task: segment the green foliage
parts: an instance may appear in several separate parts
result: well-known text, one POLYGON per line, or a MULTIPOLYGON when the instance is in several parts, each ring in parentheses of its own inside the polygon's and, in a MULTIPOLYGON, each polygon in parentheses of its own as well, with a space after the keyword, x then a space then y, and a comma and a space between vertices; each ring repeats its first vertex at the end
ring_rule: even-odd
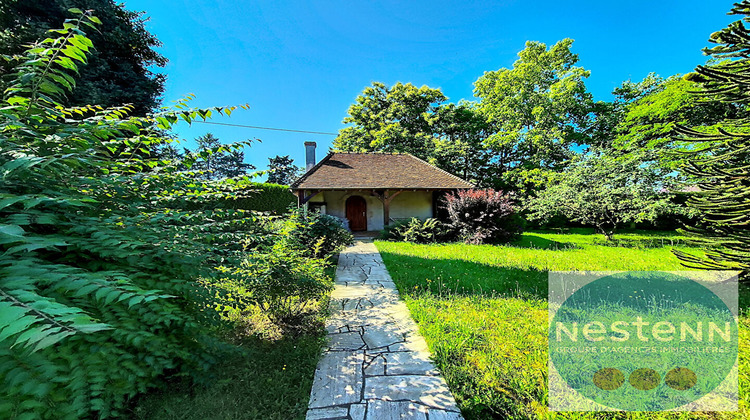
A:
MULTIPOLYGON (((133 106, 130 114, 144 116, 158 107, 164 89, 165 75, 151 71, 156 67, 164 67, 168 60, 155 50, 162 43, 146 30, 144 13, 127 10, 124 5, 108 0, 55 0, 35 1, 9 0, 0 2, 0 53, 11 55, 24 53, 27 45, 48 37, 48 30, 57 28, 67 16, 69 8, 76 7, 81 10, 93 10, 96 15, 96 23, 103 23, 106 30, 92 31, 89 36, 95 48, 87 52, 87 64, 79 67, 80 74, 72 88, 58 101, 68 106, 100 105, 104 107, 114 107, 129 104, 133 106)), ((7 74, 10 70, 9 64, 0 64, 0 73, 7 74)))
POLYGON ((500 187, 532 194, 533 190, 544 186, 552 172, 561 170, 575 153, 572 146, 587 143, 593 102, 583 83, 589 72, 575 65, 579 58, 570 51, 572 40, 566 39, 547 49, 546 44, 529 41, 512 69, 502 69, 486 73, 475 82, 475 96, 481 100, 477 103, 467 102, 443 104, 447 99, 440 90, 398 83, 390 87, 378 82, 365 89, 350 108, 344 122, 352 125, 341 130, 334 143, 336 150, 355 152, 407 152, 482 186, 500 187))
POLYGON ((491 186, 494 182, 496 174, 496 168, 492 162, 494 155, 484 144, 484 140, 492 134, 492 127, 485 116, 479 111, 474 103, 461 101, 457 104, 448 103, 438 108, 436 124, 438 136, 434 141, 434 145, 429 162, 479 186, 491 186))
POLYGON ((423 86, 419 88, 409 83, 405 84, 397 83, 390 87, 375 81, 372 86, 365 89, 348 111, 348 115, 342 123, 354 125, 341 129, 338 136, 334 141, 334 149, 341 151, 360 152, 377 151, 410 153, 424 160, 428 160, 433 141, 437 107, 447 99, 440 90, 423 86))
POLYGON ((626 161, 601 153, 593 153, 580 159, 556 177, 552 184, 530 201, 528 207, 530 211, 529 218, 533 220, 545 220, 558 215, 566 216, 569 220, 593 226, 610 240, 617 227, 627 222, 653 221, 657 216, 668 212, 675 207, 670 199, 668 180, 661 178, 637 161, 626 161))
POLYGON ((385 226, 379 233, 377 238, 382 240, 386 240, 401 241, 402 239, 399 231, 406 225, 410 223, 411 219, 402 219, 400 220, 396 220, 385 226))
POLYGON ((133 107, 105 108, 94 106, 66 108, 59 102, 71 88, 79 65, 86 62, 92 44, 80 27, 96 25, 98 18, 72 8, 78 19, 66 21, 65 28, 27 50, 25 54, 11 59, 13 67, 0 107, 0 348, 1 393, 0 418, 57 418, 108 417, 121 415, 128 399, 146 390, 168 373, 198 377, 214 361, 208 349, 213 341, 205 329, 218 319, 211 310, 214 292, 210 282, 199 283, 200 276, 211 279, 209 267, 241 260, 246 231, 257 222, 251 213, 237 210, 184 211, 184 202, 235 194, 230 183, 217 192, 213 185, 197 181, 190 173, 179 172, 174 164, 149 153, 170 140, 159 135, 180 119, 190 122, 217 113, 230 113, 235 107, 200 110, 188 108, 186 99, 178 103, 177 110, 164 111, 149 118, 127 117, 133 107))
MULTIPOLYGON (((678 140, 691 142, 696 146, 688 152, 690 157, 684 171, 697 178, 700 192, 689 199, 688 205, 700 211, 707 226, 689 229, 694 233, 702 236, 701 243, 713 250, 707 254, 707 259, 683 253, 677 253, 690 266, 712 269, 728 268, 742 270, 745 279, 750 271, 750 171, 750 135, 746 135, 750 120, 747 115, 708 132, 700 127, 690 129, 678 126, 678 140)), ((718 64, 697 67, 696 72, 687 78, 702 83, 703 91, 700 95, 702 100, 717 104, 734 104, 739 107, 746 107, 750 97, 749 68, 747 55, 750 50, 750 32, 744 22, 750 22, 750 1, 744 0, 735 4, 730 14, 744 16, 726 28, 711 35, 710 41, 718 45, 703 52, 723 61, 718 64)))
POLYGON ((273 158, 269 158, 268 173, 267 182, 272 184, 289 185, 295 181, 301 174, 303 172, 301 168, 294 165, 294 161, 288 155, 282 156, 277 155, 273 158))
POLYGON ((489 190, 462 190, 445 196, 445 203, 452 228, 461 240, 467 243, 475 244, 508 242, 516 238, 522 230, 522 221, 517 213, 512 196, 499 191, 489 190))
POLYGON ((199 148, 194 152, 189 152, 199 157, 191 168, 193 170, 199 172, 200 177, 207 179, 216 179, 231 178, 246 175, 247 172, 256 168, 252 165, 244 163, 244 153, 242 149, 224 146, 212 133, 208 133, 195 139, 199 148))
POLYGON ((215 201, 205 199, 198 203, 190 203, 194 206, 200 205, 203 209, 219 208, 243 210, 268 213, 275 215, 280 215, 286 213, 292 205, 296 203, 297 199, 291 192, 288 186, 254 182, 247 178, 225 179, 215 184, 215 188, 219 189, 226 185, 232 186, 225 194, 219 195, 215 201))
POLYGON ((484 142, 495 158, 499 178, 497 186, 525 191, 543 186, 549 173, 561 169, 573 155, 571 145, 585 143, 583 132, 589 123, 588 119, 592 104, 591 94, 587 92, 584 82, 591 72, 575 66, 579 57, 571 52, 572 39, 563 39, 548 49, 544 43, 528 41, 512 68, 486 72, 475 83, 474 95, 480 99, 478 107, 492 126, 492 134, 484 142))
POLYGON ((432 243, 449 241, 455 237, 453 230, 447 225, 437 219, 429 218, 423 221, 417 218, 411 218, 410 220, 397 222, 390 225, 380 233, 380 239, 418 243, 432 243))
MULTIPOLYGON (((638 84, 627 81, 613 92, 616 98, 611 107, 608 115, 598 114, 597 119, 612 119, 615 123, 598 133, 601 139, 599 146, 612 148, 629 157, 638 152, 640 161, 653 163, 652 169, 659 171, 662 176, 675 176, 675 171, 685 164, 686 155, 677 152, 681 150, 692 148, 694 143, 673 141, 672 135, 676 125, 696 127, 701 126, 700 131, 707 131, 723 120, 739 118, 747 112, 735 104, 705 101, 693 93, 701 90, 701 85, 675 75, 666 79, 651 74, 638 84)), ((688 174, 682 173, 683 177, 689 180, 688 174)))
POLYGON ((353 244, 353 235, 343 227, 340 219, 302 208, 297 208, 291 210, 283 222, 279 230, 281 236, 280 243, 286 247, 301 252, 309 257, 322 258, 330 256, 338 252, 344 247, 353 244))
POLYGON ((253 254, 237 268, 219 267, 220 271, 227 276, 216 286, 223 287, 228 293, 228 302, 240 309, 253 305, 259 305, 274 321, 283 325, 298 325, 305 315, 316 310, 315 306, 333 287, 332 281, 325 273, 325 260, 308 257, 307 252, 291 249, 282 242, 272 248, 270 252, 253 254))

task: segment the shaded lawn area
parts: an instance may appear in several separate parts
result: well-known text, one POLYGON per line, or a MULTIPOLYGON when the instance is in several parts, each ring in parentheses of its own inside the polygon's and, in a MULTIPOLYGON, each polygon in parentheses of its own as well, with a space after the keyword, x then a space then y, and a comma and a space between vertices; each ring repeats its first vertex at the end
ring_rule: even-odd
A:
MULTIPOLYGON (((732 419, 749 418, 748 397, 744 390, 749 386, 747 341, 750 322, 744 312, 740 320, 740 411, 736 413, 548 413, 547 408, 547 271, 686 270, 671 253, 672 245, 688 250, 683 238, 673 233, 639 233, 619 234, 618 246, 602 245, 604 237, 579 230, 566 234, 539 232, 526 233, 517 243, 506 246, 452 244, 422 245, 376 241, 388 269, 427 341, 437 364, 445 376, 467 420, 499 418, 605 419, 616 418, 655 419, 711 418, 732 419)), ((747 308, 747 293, 742 291, 739 306, 747 308)))
MULTIPOLYGON (((229 420, 261 419, 276 420, 301 420, 305 418, 316 367, 326 340, 326 332, 322 324, 327 314, 328 300, 328 295, 319 302, 319 311, 314 313, 301 324, 292 328, 282 328, 274 324, 257 308, 237 317, 234 321, 234 327, 220 335, 238 351, 224 351, 218 362, 207 374, 205 383, 199 384, 176 380, 166 383, 163 389, 153 390, 134 402, 130 417, 139 420, 202 420, 206 419, 229 420)), ((336 265, 326 267, 326 273, 330 278, 335 275, 336 265)))
POLYGON ((132 418, 145 420, 156 419, 164 420, 243 419, 304 419, 311 389, 313 376, 323 342, 324 334, 289 338, 271 342, 249 337, 240 345, 244 353, 220 362, 208 373, 212 376, 208 385, 191 384, 176 382, 168 385, 164 390, 152 392, 138 403, 132 414, 132 418))

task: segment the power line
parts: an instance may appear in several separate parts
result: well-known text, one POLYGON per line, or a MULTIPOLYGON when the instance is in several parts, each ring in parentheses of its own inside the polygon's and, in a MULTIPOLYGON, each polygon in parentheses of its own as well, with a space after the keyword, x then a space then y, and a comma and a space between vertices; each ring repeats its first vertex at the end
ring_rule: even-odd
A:
POLYGON ((312 131, 298 130, 278 128, 262 127, 258 126, 254 126, 234 124, 213 122, 203 121, 193 121, 197 123, 210 124, 228 126, 236 127, 257 129, 279 131, 290 132, 311 134, 330 135, 337 135, 337 133, 323 132, 312 131))

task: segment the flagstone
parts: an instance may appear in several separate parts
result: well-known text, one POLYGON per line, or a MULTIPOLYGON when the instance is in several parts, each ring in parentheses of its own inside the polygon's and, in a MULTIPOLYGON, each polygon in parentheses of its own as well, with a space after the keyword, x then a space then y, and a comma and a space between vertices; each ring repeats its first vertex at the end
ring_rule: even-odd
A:
POLYGON ((458 420, 462 418, 448 387, 430 359, 430 354, 426 344, 387 271, 377 250, 371 242, 358 241, 355 245, 344 250, 339 257, 334 290, 330 302, 331 317, 326 321, 328 343, 316 370, 306 420, 330 419, 373 420, 403 419, 436 420, 458 420))

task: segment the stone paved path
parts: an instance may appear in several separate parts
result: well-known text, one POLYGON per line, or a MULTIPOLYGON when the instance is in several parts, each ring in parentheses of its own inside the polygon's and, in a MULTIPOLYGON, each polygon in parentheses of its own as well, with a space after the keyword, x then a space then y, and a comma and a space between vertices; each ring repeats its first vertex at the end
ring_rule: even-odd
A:
POLYGON ((399 295, 374 244, 369 241, 358 241, 340 254, 336 277, 336 283, 331 300, 331 317, 327 324, 329 336, 328 345, 317 367, 307 413, 307 420, 335 419, 366 420, 414 419, 427 420, 458 420, 463 419, 444 380, 431 361, 427 346, 399 295))

